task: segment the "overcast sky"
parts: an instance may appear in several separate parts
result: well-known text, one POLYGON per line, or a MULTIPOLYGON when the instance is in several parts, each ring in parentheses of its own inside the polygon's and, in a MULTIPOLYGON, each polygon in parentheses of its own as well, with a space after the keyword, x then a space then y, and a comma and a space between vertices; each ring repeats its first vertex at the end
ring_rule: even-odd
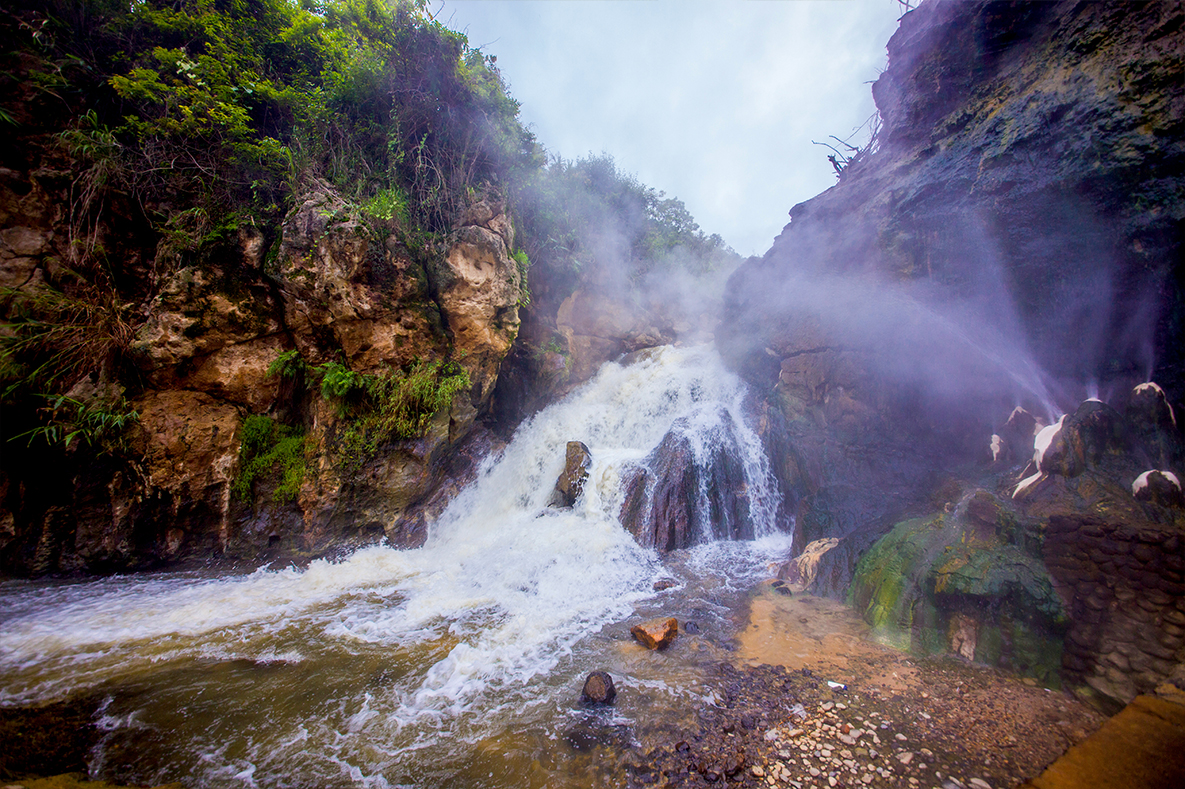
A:
POLYGON ((764 253, 786 222, 789 209, 836 183, 825 149, 810 142, 850 134, 875 112, 869 85, 886 65, 885 47, 901 10, 896 0, 433 0, 430 8, 444 24, 468 34, 470 45, 494 56, 512 95, 522 103, 521 116, 548 150, 570 159, 606 152, 643 183, 682 199, 706 233, 718 233, 741 255, 764 253))

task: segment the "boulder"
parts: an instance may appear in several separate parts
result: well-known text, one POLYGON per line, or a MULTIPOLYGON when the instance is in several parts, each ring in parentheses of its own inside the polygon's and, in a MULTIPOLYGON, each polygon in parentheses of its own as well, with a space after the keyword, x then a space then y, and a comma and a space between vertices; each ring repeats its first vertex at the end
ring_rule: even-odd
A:
POLYGON ((1171 472, 1152 469, 1141 473, 1132 484, 1132 494, 1137 500, 1150 502, 1163 506, 1181 507, 1183 503, 1182 488, 1178 477, 1171 472))
POLYGON ((565 467, 556 482, 547 506, 564 508, 571 507, 583 491, 591 466, 591 453, 587 446, 578 441, 569 441, 567 445, 565 467))
POLYGON ((778 574, 779 579, 786 582, 786 587, 793 592, 803 592, 810 588, 814 583, 817 573, 818 564, 822 556, 839 544, 840 540, 836 538, 823 538, 809 543, 798 556, 783 565, 778 574))
POLYGON ((592 672, 588 675, 582 689, 581 702, 597 704, 611 704, 616 696, 616 691, 612 677, 606 671, 598 670, 592 672))
POLYGON ((649 620, 631 628, 630 632, 636 640, 647 648, 653 650, 665 649, 674 639, 678 633, 678 621, 674 618, 649 620))
POLYGON ((1148 465, 1172 466, 1185 460, 1185 448, 1174 409, 1163 389, 1155 383, 1150 382, 1134 387, 1124 412, 1131 432, 1134 448, 1148 465))
POLYGON ((709 539, 753 539, 754 531, 737 430, 730 414, 722 408, 716 415, 714 427, 704 430, 702 420, 679 419, 641 467, 627 473, 624 480, 625 496, 620 515, 621 522, 641 545, 663 551, 681 549, 709 539), (696 430, 694 443, 691 432, 696 430))

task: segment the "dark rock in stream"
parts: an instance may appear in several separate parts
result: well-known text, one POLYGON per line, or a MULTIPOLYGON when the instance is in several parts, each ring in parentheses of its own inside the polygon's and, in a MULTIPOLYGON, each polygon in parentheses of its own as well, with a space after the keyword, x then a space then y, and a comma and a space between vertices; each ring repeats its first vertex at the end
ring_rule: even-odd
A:
POLYGON ((581 700, 586 703, 601 704, 611 704, 616 697, 616 690, 611 675, 601 669, 588 674, 582 689, 581 700))
POLYGON ((0 776, 9 777, 28 774, 51 775, 70 772, 87 772, 87 755, 100 738, 93 718, 100 703, 99 698, 84 698, 29 708, 0 708, 0 776))

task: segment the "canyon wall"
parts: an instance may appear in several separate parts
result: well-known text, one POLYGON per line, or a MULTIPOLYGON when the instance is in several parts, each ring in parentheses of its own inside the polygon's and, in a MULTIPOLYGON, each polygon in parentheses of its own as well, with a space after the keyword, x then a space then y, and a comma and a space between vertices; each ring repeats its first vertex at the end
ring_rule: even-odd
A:
POLYGON ((1131 485, 1145 469, 1181 470, 1180 427, 1173 418, 1150 448, 1134 438, 1153 429, 1130 414, 1140 406, 1137 384, 1155 378, 1173 402, 1185 391, 1183 231, 1185 224, 1185 101, 1183 13, 1180 3, 948 2, 929 0, 904 16, 888 47, 889 65, 873 86, 881 123, 871 143, 843 162, 837 186, 790 210, 791 220, 765 256, 748 260, 730 280, 717 343, 777 414, 770 431, 801 546, 824 537, 839 540, 818 562, 816 590, 841 597, 852 591, 875 625, 896 619, 897 640, 1015 665, 1050 661, 1036 643, 1047 637, 1066 673, 1121 701, 1172 675, 1180 663, 1180 537, 1185 521, 1177 501, 1136 501, 1131 485), (1032 465, 1034 433, 1091 397, 1102 397, 1126 417, 1112 420, 1126 444, 1068 468, 1041 470, 1032 465), (1059 601, 1043 622, 1015 624, 1007 600, 1027 600, 1030 619, 1042 596, 1034 572, 1059 601), (1004 641, 1026 629, 1042 632, 1022 660, 1004 641), (1026 431, 1008 422, 1017 404, 1032 412, 1026 431), (1110 557, 1130 549, 1140 560, 1120 567, 1110 557), (893 608, 900 592, 922 607, 893 608), (1037 486, 1013 498, 1022 477, 1037 486))

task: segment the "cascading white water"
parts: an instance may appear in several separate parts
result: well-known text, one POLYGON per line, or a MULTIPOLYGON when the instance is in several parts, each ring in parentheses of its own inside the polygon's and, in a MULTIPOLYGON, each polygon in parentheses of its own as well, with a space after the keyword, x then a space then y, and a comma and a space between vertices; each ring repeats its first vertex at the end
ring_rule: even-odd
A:
MULTIPOLYGON (((709 575, 710 556, 726 556, 728 566, 714 571, 746 578, 790 547, 773 522, 777 495, 759 440, 743 419, 744 387, 708 348, 654 350, 627 366, 608 364, 587 386, 524 423, 500 457, 487 459, 476 482, 461 493, 431 528, 426 545, 414 551, 369 546, 338 562, 316 561, 305 569, 262 569, 246 576, 212 578, 173 573, 66 584, 11 582, 0 585, 0 705, 29 704, 91 690, 110 697, 100 726, 111 732, 91 771, 145 781, 194 779, 202 785, 248 786, 355 785, 509 785, 481 746, 495 740, 510 750, 522 726, 553 730, 570 708, 573 678, 594 667, 583 662, 622 660, 597 632, 653 605, 655 576, 673 571, 636 543, 618 522, 621 472, 650 453, 677 419, 683 431, 711 430, 725 411, 737 426, 755 533, 764 540, 725 551, 705 546, 685 563, 697 577, 709 575), (584 495, 570 511, 545 507, 569 440, 582 440, 592 450, 593 464, 584 495), (152 759, 115 770, 110 750, 152 752, 152 759)), ((650 668, 637 668, 637 684, 680 694, 650 668)))

